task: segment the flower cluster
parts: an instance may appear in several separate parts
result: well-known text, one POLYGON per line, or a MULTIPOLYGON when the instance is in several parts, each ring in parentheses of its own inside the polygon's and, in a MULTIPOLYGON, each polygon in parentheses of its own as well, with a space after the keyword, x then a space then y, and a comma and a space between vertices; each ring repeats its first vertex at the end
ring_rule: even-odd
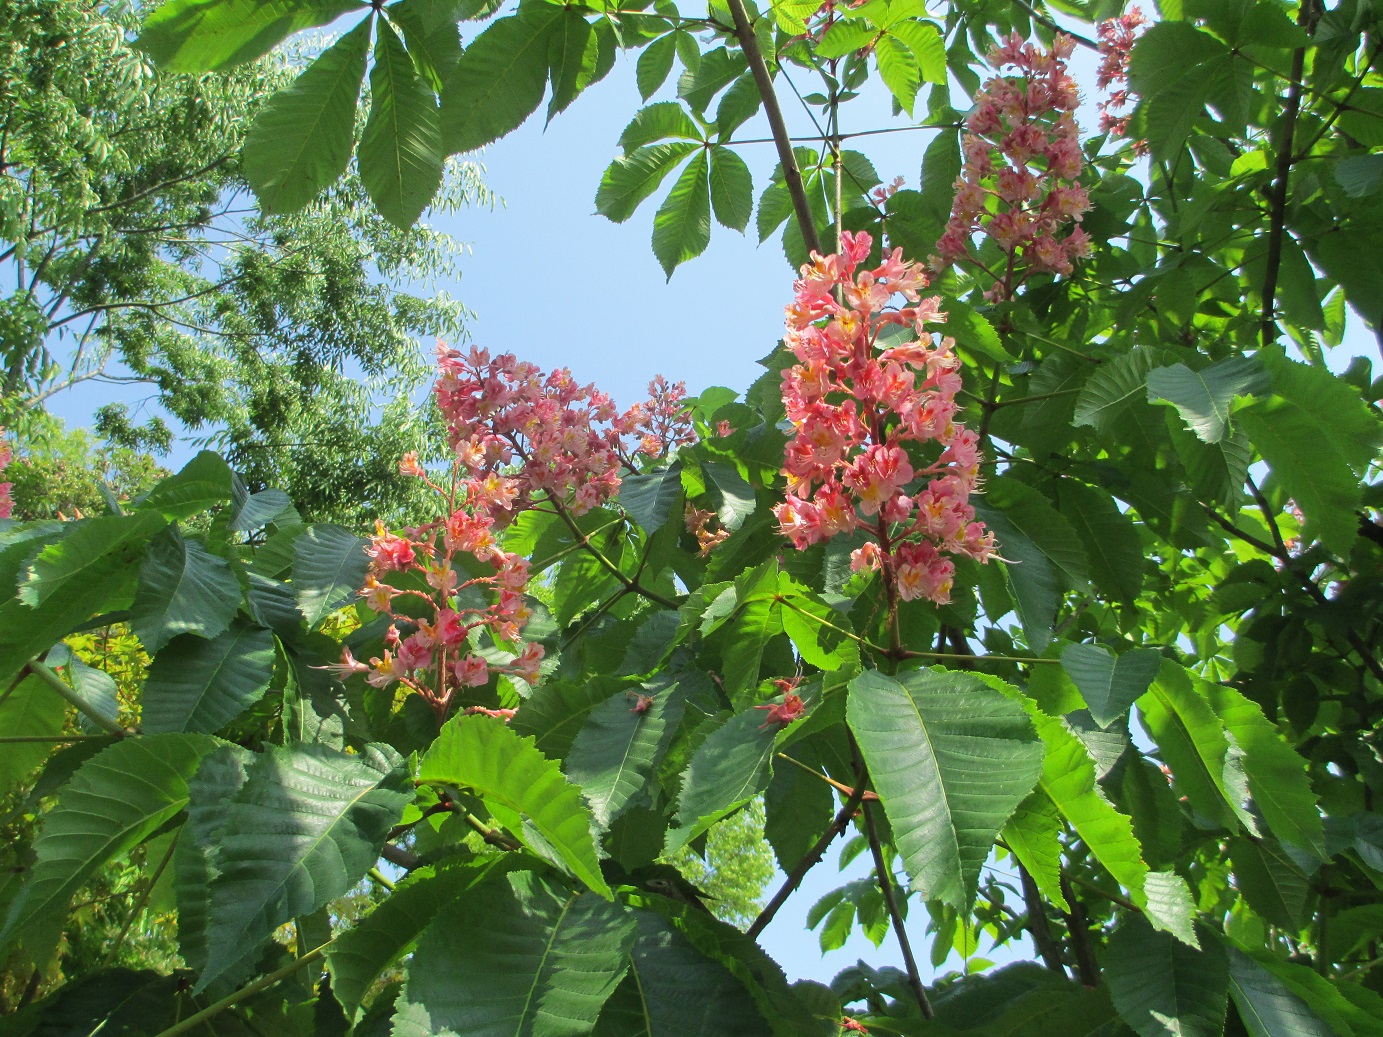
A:
MULTIPOLYGON (((0 519, 8 519, 12 517, 13 506, 12 493, 12 482, 0 483, 0 519)), ((12 459, 13 453, 8 441, 3 438, 3 429, 0 429, 0 473, 6 468, 12 459)))
POLYGON ((859 269, 873 244, 868 233, 844 233, 842 254, 815 255, 795 285, 795 302, 787 308, 786 344, 799 362, 783 372, 783 401, 795 434, 788 447, 783 470, 789 484, 785 502, 774 509, 781 530, 800 550, 837 534, 863 530, 872 538, 852 555, 853 569, 879 569, 901 599, 947 603, 955 572, 951 556, 961 555, 984 562, 994 555, 994 539, 975 518, 968 499, 979 483, 978 436, 955 420, 961 379, 950 339, 935 344, 925 325, 943 319, 937 298, 919 298, 928 280, 918 264, 904 261, 897 249, 874 269, 859 269), (885 329, 904 330, 883 347, 878 339, 885 329), (910 305, 890 309, 894 295, 902 295, 910 305), (924 464, 921 451, 928 447, 936 456, 924 464))
MULTIPOLYGON (((1100 22, 1097 26, 1097 38, 1102 60, 1097 72, 1096 81, 1098 89, 1109 92, 1099 103, 1101 130, 1120 136, 1127 136, 1128 116, 1120 113, 1129 102, 1128 84, 1130 55, 1138 30, 1147 21, 1136 5, 1119 18, 1100 22)), ((1134 148, 1141 152, 1146 145, 1139 141, 1134 148)))
POLYGON ((989 62, 1000 70, 1013 66, 1021 74, 1013 79, 1001 75, 990 79, 976 97, 976 105, 967 120, 963 143, 964 163, 948 224, 929 265, 938 272, 961 260, 977 261, 972 253, 975 235, 986 235, 1007 258, 987 296, 996 302, 1010 297, 1022 279, 1032 272, 1071 273, 1074 261, 1089 253, 1089 239, 1078 223, 1090 206, 1086 190, 1077 182, 1083 168, 1078 127, 1072 114, 1079 101, 1076 85, 1065 68, 1074 42, 1059 33, 1050 52, 1025 43, 1016 34, 989 55, 989 62), (1072 221, 1077 225, 1062 236, 1065 226, 1072 221))
POLYGON ((661 376, 649 385, 653 398, 620 415, 610 397, 591 385, 579 385, 566 368, 545 374, 534 364, 518 361, 511 353, 493 357, 486 350, 474 348, 467 353, 439 345, 438 354, 439 377, 433 390, 448 427, 450 443, 467 475, 468 500, 485 500, 485 510, 502 522, 527 506, 539 492, 579 516, 611 498, 619 490, 621 466, 633 468, 623 437, 638 436, 642 452, 655 455, 691 438, 691 424, 684 404, 685 392, 681 383, 669 386, 661 376))
POLYGON ((684 512, 684 519, 687 530, 696 538, 702 558, 708 558, 715 547, 730 537, 730 531, 724 528, 710 529, 711 525, 718 518, 714 512, 699 508, 688 502, 684 512))

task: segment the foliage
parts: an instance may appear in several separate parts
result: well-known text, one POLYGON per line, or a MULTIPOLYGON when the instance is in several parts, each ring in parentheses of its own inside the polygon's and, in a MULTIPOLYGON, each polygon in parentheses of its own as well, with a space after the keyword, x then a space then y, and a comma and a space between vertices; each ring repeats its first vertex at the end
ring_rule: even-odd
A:
MULTIPOLYGON (((1172 5, 1133 42, 1136 18, 1096 32, 1136 103, 1076 148, 1068 40, 1026 5, 875 0, 857 7, 713 2, 704 17, 633 4, 303 3, 173 0, 146 20, 140 46, 179 72, 227 69, 257 58, 290 32, 357 10, 330 48, 262 109, 246 142, 245 172, 267 212, 307 206, 347 168, 365 74, 374 91, 356 159, 362 182, 385 217, 408 224, 446 155, 497 140, 550 97, 550 118, 632 49, 645 100, 681 65, 676 94, 637 113, 596 196, 600 211, 622 220, 671 181, 654 221, 654 254, 669 272, 704 248, 712 220, 777 235, 800 274, 783 341, 746 392, 666 393, 622 415, 598 390, 485 351, 442 350, 436 392, 450 457, 401 456, 426 515, 362 540, 348 527, 306 522, 285 496, 249 486, 209 452, 117 514, 0 529, 0 567, 15 596, 0 605, 0 673, 21 738, 59 737, 73 708, 112 740, 79 764, 65 749, 11 779, 42 816, 29 874, 7 884, 3 942, 40 976, 15 1033, 81 1025, 172 1036, 195 1029, 475 1034, 953 1034, 1378 1034, 1380 1027, 1381 756, 1379 390, 1366 357, 1341 357, 1345 321, 1379 324, 1376 20, 1372 7, 1218 0, 1172 5), (132 974, 63 961, 65 984, 42 983, 82 882, 172 831, 181 970, 132 974), (849 832, 845 855, 869 854, 873 874, 828 896, 812 913, 824 947, 853 930, 899 941, 906 970, 847 969, 830 985, 789 981, 754 940, 829 844, 849 832), (700 909, 675 856, 758 803, 785 882, 743 932, 700 909), (152 659, 136 716, 103 708, 54 645, 127 617, 152 659), (931 127, 918 187, 882 187, 865 154, 844 149, 855 98, 877 78, 906 126, 931 127), (733 158, 737 129, 763 106, 782 164, 759 198, 733 158), (824 129, 819 147, 792 147, 773 82, 811 75, 824 129), (382 867, 408 874, 373 912, 333 936, 331 901, 382 867), (1039 959, 985 972, 980 939, 1039 959), (957 949, 974 969, 924 984, 918 956, 940 968, 957 949), (486 22, 462 49, 456 19, 486 22), (294 947, 269 942, 291 923, 294 947)), ((1071 27, 1119 14, 1111 3, 1056 7, 1071 27)))

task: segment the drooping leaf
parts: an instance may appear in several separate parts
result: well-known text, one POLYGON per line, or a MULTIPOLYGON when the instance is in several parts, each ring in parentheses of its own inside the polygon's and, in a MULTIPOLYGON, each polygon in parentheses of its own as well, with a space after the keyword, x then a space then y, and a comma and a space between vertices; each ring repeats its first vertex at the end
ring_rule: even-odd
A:
POLYGON ((152 540, 141 566, 139 584, 130 613, 130 625, 149 653, 157 653, 172 639, 181 634, 193 634, 201 638, 213 638, 225 631, 238 608, 241 596, 240 587, 226 560, 207 551, 198 541, 185 540, 175 527, 169 527, 152 540))
POLYGON ((496 20, 470 43, 449 78, 441 96, 441 124, 445 149, 452 153, 476 150, 519 127, 542 101, 549 74, 548 52, 552 35, 566 14, 563 7, 547 4, 532 4, 523 6, 517 14, 496 20))
MULTIPOLYGON (((579 879, 608 899, 610 891, 600 872, 591 831, 592 817, 577 788, 566 780, 557 763, 545 757, 530 739, 520 737, 503 723, 484 716, 456 717, 445 725, 421 761, 418 781, 471 788, 489 804, 525 817, 579 879)), ((523 839, 522 829, 513 833, 523 839)))
POLYGON ((459 13, 455 5, 446 0, 399 0, 384 8, 388 17, 401 31, 413 64, 435 94, 440 94, 451 71, 459 59, 462 51, 456 17, 459 13))
POLYGON ((432 89, 423 79, 403 45, 386 20, 379 21, 371 78, 370 111, 357 153, 361 180, 378 211, 398 227, 412 227, 442 183, 444 160, 437 103, 432 89))
POLYGON ((17 937, 31 937, 31 928, 61 923, 61 916, 74 893, 99 867, 128 853, 184 808, 188 798, 188 783, 202 757, 215 748, 215 740, 205 736, 172 734, 122 739, 85 762, 62 788, 55 806, 47 814, 34 848, 36 858, 0 932, 0 946, 6 946, 17 937))
POLYGON ((1042 771, 1043 749, 1023 708, 973 675, 935 670, 910 672, 896 679, 870 669, 850 682, 847 713, 894 834, 894 840, 914 887, 928 900, 938 900, 963 910, 975 896, 979 873, 1000 829, 1032 790, 1042 771))
POLYGON ((412 797, 399 756, 387 746, 370 745, 360 754, 345 754, 316 744, 266 748, 247 769, 245 784, 232 796, 214 863, 217 873, 212 882, 207 924, 207 960, 198 984, 200 990, 242 959, 248 947, 261 945, 279 924, 313 912, 350 889, 375 864, 385 838, 412 797))
POLYGON ((1061 658, 1063 666, 1081 693, 1092 715, 1102 728, 1106 728, 1126 714, 1136 700, 1145 693, 1159 671, 1161 655, 1153 649, 1131 649, 1117 656, 1101 645, 1070 644, 1062 652, 1061 658))
POLYGON ((399 1002, 393 1030, 394 1037, 426 1037, 442 1033, 468 1037, 578 1037, 590 1033, 606 1002, 628 970, 635 929, 634 913, 624 906, 585 892, 577 893, 528 873, 515 873, 455 900, 440 913, 419 940, 399 1002))
POLYGON ((711 150, 710 169, 710 193, 713 210, 717 221, 727 228, 743 232, 748 223, 753 207, 753 185, 749 168, 737 154, 725 147, 717 147, 711 150))
POLYGON ((361 0, 174 0, 154 8, 145 19, 136 44, 168 71, 199 73, 224 69, 262 56, 282 40, 299 31, 327 24, 349 10, 367 7, 361 0))
POLYGON ((1033 879, 1045 897, 1064 911, 1071 910, 1061 887, 1061 847, 1058 837, 1061 827, 1061 818, 1055 806, 1044 791, 1033 791, 1019 806, 1002 829, 1003 840, 1033 879))
POLYGON ((333 612, 354 600, 364 583, 369 561, 363 540, 341 527, 332 525, 313 525, 295 539, 293 546, 293 583, 300 610, 311 629, 333 612))
POLYGON ((246 532, 260 528, 278 519, 293 506, 285 491, 274 489, 267 489, 245 496, 229 526, 230 532, 246 532))
POLYGON ((1229 841, 1229 854, 1234 873, 1236 886, 1251 908, 1265 920, 1289 933, 1299 932, 1303 925, 1310 889, 1308 877, 1277 843, 1271 840, 1237 837, 1229 841))
POLYGON ((655 772, 658 760, 681 719, 686 694, 672 681, 647 684, 632 694, 617 694, 592 711, 575 740, 563 767, 569 779, 580 786, 599 828, 606 829, 640 794, 650 776, 655 772), (638 710, 644 696, 650 696, 645 708, 638 710))
POLYGON ((647 145, 614 160, 604 173, 595 199, 596 211, 619 224, 630 218, 639 205, 653 193, 677 164, 696 149, 697 145, 688 141, 674 141, 668 143, 647 145))
POLYGON ((143 694, 142 727, 148 733, 181 731, 211 733, 228 723, 261 697, 272 681, 275 652, 271 632, 238 619, 230 628, 210 640, 186 634, 174 640, 155 656, 143 694))
POLYGON ((668 831, 668 850, 677 850, 705 831, 715 822, 737 810, 767 788, 771 774, 770 765, 777 731, 771 727, 764 729, 764 713, 750 709, 737 714, 716 730, 698 747, 684 775, 677 811, 678 827, 668 831))
POLYGON ((719 520, 724 528, 731 531, 737 530, 755 510, 756 502, 753 488, 732 465, 719 462, 706 462, 702 466, 719 520))
POLYGON ((1136 916, 1128 917, 1110 937, 1100 961, 1118 1014, 1141 1037, 1217 1037, 1222 1032, 1228 997, 1229 969, 1226 954, 1217 942, 1206 941, 1200 951, 1186 945, 1168 934, 1157 932, 1142 918, 1136 916))
POLYGON ((1083 545, 1090 567, 1091 578, 1099 590, 1120 602, 1131 603, 1136 600, 1142 587, 1146 559, 1138 531, 1130 517, 1122 512, 1108 493, 1068 478, 1059 480, 1053 489, 1057 509, 1069 522, 1083 545))
POLYGON ((654 252, 669 280, 677 265, 701 254, 709 244, 711 209, 708 178, 709 164, 705 151, 699 151, 685 167, 655 215, 652 242, 654 252))
POLYGON ((255 118, 243 148, 242 169, 265 213, 286 213, 301 209, 345 172, 353 148, 356 105, 364 77, 372 18, 367 18, 312 62, 289 87, 276 94, 255 118))

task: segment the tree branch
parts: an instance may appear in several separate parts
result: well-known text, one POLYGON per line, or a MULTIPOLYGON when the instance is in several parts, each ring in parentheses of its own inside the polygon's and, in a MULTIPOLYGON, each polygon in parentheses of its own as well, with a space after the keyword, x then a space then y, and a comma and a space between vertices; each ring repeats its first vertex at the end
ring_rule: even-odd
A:
POLYGON ((116 719, 107 716, 93 709, 91 705, 50 668, 34 657, 27 665, 29 672, 36 676, 81 713, 102 729, 119 737, 132 736, 133 732, 122 727, 116 719))
POLYGON ((904 921, 896 896, 893 881, 883 854, 882 847, 869 805, 865 803, 861 807, 878 882, 905 965, 908 981, 923 1017, 929 1020, 934 1019, 934 1011, 927 996, 905 928, 904 921))
POLYGON ((1058 944, 1051 930, 1045 909, 1045 905, 1035 881, 1026 869, 1019 863, 1018 869, 1028 921, 1026 927, 1032 938, 1034 945, 1047 967, 1052 971, 1066 977, 1066 972, 1058 944))

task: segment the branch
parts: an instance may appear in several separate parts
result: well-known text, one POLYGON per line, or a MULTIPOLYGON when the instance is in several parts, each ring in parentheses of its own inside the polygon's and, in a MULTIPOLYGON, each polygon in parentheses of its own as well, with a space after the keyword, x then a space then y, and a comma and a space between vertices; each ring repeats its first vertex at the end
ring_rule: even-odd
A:
POLYGON ((1027 13, 1032 20, 1053 32, 1060 33, 1069 37, 1078 44, 1088 49, 1099 52, 1100 48, 1097 42, 1063 27, 1050 17, 1040 13, 1024 0, 1014 0, 1015 5, 1027 13))
POLYGON ((1032 938, 1035 947, 1046 965, 1051 971, 1066 977, 1066 972, 1057 942, 1051 930, 1039 889, 1026 868, 1019 864, 1018 869, 1028 921, 1026 926, 1032 938))
POLYGON ((555 510, 577 539, 577 543, 587 551, 628 590, 671 610, 675 610, 679 607, 677 603, 654 591, 648 589, 639 584, 637 580, 628 576, 593 545, 588 535, 583 533, 564 505, 554 500, 555 510))
POLYGON ((29 672, 36 676, 92 722, 108 732, 119 737, 126 737, 135 733, 121 726, 118 721, 97 711, 48 666, 34 658, 27 665, 29 672))
POLYGON ((1094 953, 1087 921, 1083 907, 1075 895, 1068 877, 1064 873, 1060 880, 1063 894, 1071 909, 1070 913, 1065 914, 1069 935, 1077 965, 1077 971, 1081 982, 1088 987, 1096 987, 1099 983, 1099 966, 1094 953))
POLYGON ((780 106, 772 84, 772 79, 750 22, 743 0, 726 0, 735 25, 735 34, 745 55, 762 99, 782 168, 784 180, 808 250, 822 255, 822 248, 780 106))
POLYGON ((757 939, 792 893, 798 888, 807 872, 819 862, 829 846, 844 830, 860 806, 865 792, 865 776, 862 769, 856 772, 854 792, 845 801, 828 828, 788 876, 770 901, 755 919, 747 931, 747 935, 752 939, 757 939))
POLYGON ((911 946, 905 930, 903 917, 897 900, 891 875, 883 855, 882 847, 869 804, 861 806, 879 885, 905 965, 909 984, 924 1019, 930 1020, 934 1018, 934 1011, 925 991, 911 946))
POLYGON ((380 856, 387 861, 407 871, 413 871, 421 865, 422 860, 417 854, 386 842, 381 849, 380 856))
POLYGON ((252 982, 191 1016, 158 1033, 155 1037, 177 1037, 192 1030, 207 1020, 258 992, 274 985, 322 958, 332 941, 328 941, 281 968, 252 982))

